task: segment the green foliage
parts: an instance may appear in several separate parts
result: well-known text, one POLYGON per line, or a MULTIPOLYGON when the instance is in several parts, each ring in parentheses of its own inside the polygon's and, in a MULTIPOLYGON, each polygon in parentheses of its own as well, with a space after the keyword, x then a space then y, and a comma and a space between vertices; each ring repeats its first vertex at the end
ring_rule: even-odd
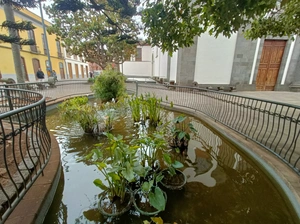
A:
POLYGON ((128 100, 131 111, 134 122, 138 122, 142 119, 144 121, 149 120, 149 124, 155 127, 158 126, 158 125, 161 120, 162 116, 162 112, 160 102, 161 104, 162 100, 155 97, 155 95, 146 94, 144 95, 142 94, 138 97, 133 96, 129 101, 128 100))
POLYGON ((13 6, 18 9, 25 8, 32 8, 37 7, 38 3, 38 1, 36 0, 17 0, 19 1, 11 0, 1 0, 0 3, 0 5, 4 4, 8 4, 13 6))
POLYGON ((92 86, 92 90, 95 94, 95 96, 103 101, 110 101, 114 98, 115 99, 117 99, 121 97, 125 94, 126 87, 125 86, 125 76, 121 73, 111 69, 105 69, 102 74, 96 77, 95 82, 92 86))
POLYGON ((190 140, 190 133, 196 133, 197 131, 193 126, 193 124, 189 122, 190 123, 185 122, 187 117, 183 115, 179 115, 173 120, 173 124, 171 128, 171 132, 172 138, 170 142, 172 146, 173 147, 179 149, 180 151, 181 152, 187 149, 189 140, 190 140))
POLYGON ((145 28, 145 32, 149 37, 149 42, 156 46, 160 47, 164 52, 172 53, 182 47, 190 47, 194 42, 194 37, 206 32, 215 36, 222 35, 229 37, 240 29, 245 30, 250 25, 251 29, 245 33, 247 37, 253 39, 260 37, 269 35, 278 36, 300 34, 299 25, 300 0, 281 1, 273 0, 208 0, 176 0, 178 1, 168 0, 164 1, 156 0, 152 1, 148 0, 145 8, 142 13, 142 18, 145 28))
POLYGON ((250 28, 245 32, 245 37, 251 39, 256 39, 260 37, 272 35, 273 36, 290 36, 300 34, 300 0, 290 0, 288 1, 282 1, 280 6, 271 11, 267 15, 261 15, 254 19, 252 23, 250 28))
POLYGON ((92 9, 98 11, 99 11, 103 14, 104 14, 111 11, 120 13, 120 16, 125 17, 131 17, 135 15, 136 13, 136 6, 139 5, 140 1, 138 0, 133 0, 121 1, 117 0, 101 1, 91 0, 83 2, 79 0, 54 0, 55 9, 61 12, 70 11, 75 12, 81 10, 88 9, 92 9))
POLYGON ((171 154, 165 153, 164 152, 163 158, 166 164, 167 164, 168 170, 168 171, 170 174, 172 176, 176 174, 176 169, 182 168, 183 166, 184 165, 180 162, 176 160, 174 161, 172 161, 172 159, 170 155, 171 154))
MULTIPOLYGON (((4 20, 0 26, 0 27, 6 29, 11 29, 10 35, 0 34, 0 42, 17 44, 20 45, 35 45, 35 40, 31 39, 24 39, 19 37, 18 32, 26 31, 35 29, 36 27, 35 28, 32 24, 32 22, 26 21, 17 22, 13 21, 6 20, 5 22, 4 20)), ((19 4, 23 4, 22 2, 19 4)), ((23 5, 21 8, 24 7, 23 5)), ((23 1, 24 3, 26 2, 24 1, 23 1)))
POLYGON ((82 128, 86 133, 93 133, 94 127, 98 124, 99 120, 97 112, 97 108, 89 104, 88 103, 88 98, 86 97, 74 97, 76 98, 69 99, 60 104, 58 107, 62 119, 68 122, 78 122, 82 128))
POLYGON ((107 1, 97 4, 93 1, 87 2, 85 4, 81 1, 76 1, 68 4, 69 0, 56 0, 52 5, 46 8, 46 12, 54 21, 53 26, 46 28, 50 34, 56 34, 61 39, 68 52, 74 55, 84 56, 86 61, 98 63, 104 70, 109 63, 121 63, 133 53, 134 55, 137 41, 138 28, 135 22, 129 17, 123 16, 121 11, 113 10, 117 8, 109 5, 114 1, 107 1), (79 5, 80 10, 76 9, 76 3, 80 3, 79 5), (67 13, 60 13, 67 10, 67 13))
POLYGON ((94 83, 95 82, 95 78, 88 78, 88 83, 94 83))
POLYGON ((154 170, 157 168, 155 163, 158 158, 158 154, 159 152, 167 147, 167 143, 164 137, 164 133, 158 131, 151 134, 143 135, 142 133, 137 139, 133 139, 131 143, 139 146, 139 150, 138 151, 140 164, 144 167, 149 167, 154 170))
POLYGON ((118 197, 123 201, 128 183, 135 181, 135 178, 133 168, 134 162, 136 158, 136 153, 137 147, 133 145, 129 145, 125 143, 122 136, 114 136, 109 133, 104 133, 107 137, 108 141, 107 145, 100 144, 96 145, 96 148, 86 157, 89 159, 96 165, 98 169, 104 176, 107 183, 103 183, 100 179, 95 179, 94 184, 101 189, 107 191, 111 198, 118 197), (103 155, 103 151, 105 151, 109 154, 105 157, 103 155))
POLYGON ((140 111, 141 107, 140 103, 141 105, 140 98, 138 97, 132 97, 132 98, 128 100, 129 106, 130 106, 131 114, 132 117, 134 122, 139 122, 141 118, 141 113, 140 111))
POLYGON ((157 210, 161 211, 165 210, 166 203, 166 199, 163 192, 158 185, 159 182, 163 179, 163 175, 160 173, 154 173, 151 180, 143 182, 141 189, 144 194, 149 201, 150 205, 157 209, 157 210))

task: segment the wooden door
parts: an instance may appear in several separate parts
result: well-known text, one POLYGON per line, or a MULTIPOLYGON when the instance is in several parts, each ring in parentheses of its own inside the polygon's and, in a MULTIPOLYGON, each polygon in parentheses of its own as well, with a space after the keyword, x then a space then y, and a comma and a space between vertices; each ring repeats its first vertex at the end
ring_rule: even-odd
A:
POLYGON ((65 77, 64 66, 62 62, 59 62, 59 67, 60 71, 61 79, 65 79, 65 77))
POLYGON ((79 77, 79 73, 78 64, 75 64, 75 68, 76 76, 77 80, 79 77))
POLYGON ((261 57, 256 80, 256 90, 263 91, 273 91, 277 81, 278 74, 280 67, 282 58, 286 44, 286 40, 265 40, 263 49, 261 57))
POLYGON ((73 77, 72 64, 70 63, 68 63, 68 67, 69 77, 71 79, 73 79, 73 77))
POLYGON ((34 58, 33 60, 32 58, 34 72, 36 80, 37 80, 37 78, 36 74, 39 68, 40 68, 40 64, 39 60, 34 58))
POLYGON ((84 77, 84 68, 82 64, 81 66, 81 73, 83 79, 84 77))

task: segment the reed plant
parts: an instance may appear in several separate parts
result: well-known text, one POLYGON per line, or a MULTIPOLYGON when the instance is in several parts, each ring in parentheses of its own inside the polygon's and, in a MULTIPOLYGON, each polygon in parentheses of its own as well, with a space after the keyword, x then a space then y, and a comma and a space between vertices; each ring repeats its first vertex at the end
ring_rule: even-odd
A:
POLYGON ((132 98, 128 100, 129 105, 131 112, 132 117, 134 121, 135 122, 139 122, 141 119, 141 101, 139 97, 132 97, 132 98))

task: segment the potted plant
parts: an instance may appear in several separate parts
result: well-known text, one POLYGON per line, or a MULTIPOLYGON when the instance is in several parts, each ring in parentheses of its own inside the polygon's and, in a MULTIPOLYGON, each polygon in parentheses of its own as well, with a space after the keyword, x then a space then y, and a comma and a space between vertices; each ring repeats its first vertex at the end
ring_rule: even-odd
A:
POLYGON ((161 189, 158 185, 158 184, 163 178, 162 174, 160 173, 153 173, 151 174, 152 178, 148 181, 144 181, 141 187, 134 192, 134 198, 133 202, 135 209, 141 213, 141 214, 146 215, 152 216, 157 214, 165 209, 167 198, 167 196, 165 192, 161 190, 161 189))
POLYGON ((182 153, 186 152, 188 148, 188 144, 190 139, 190 133, 194 133, 198 131, 193 127, 193 124, 189 122, 190 123, 185 122, 185 121, 187 117, 183 115, 180 115, 173 120, 173 125, 171 128, 171 135, 170 146, 174 148, 181 153, 182 153))
POLYGON ((105 133, 108 139, 108 145, 103 148, 103 144, 97 144, 95 149, 89 154, 88 159, 92 159, 93 163, 97 166, 98 170, 102 173, 105 178, 106 183, 99 179, 94 179, 94 184, 98 187, 104 191, 100 195, 99 205, 99 209, 102 214, 109 216, 115 216, 120 215, 129 210, 131 206, 132 200, 132 193, 128 188, 128 184, 135 181, 135 177, 133 169, 134 163, 136 159, 136 151, 137 147, 133 146, 130 146, 123 141, 123 136, 114 136, 109 133, 105 133), (103 153, 107 153, 106 157, 103 153))
POLYGON ((165 152, 163 156, 166 166, 167 164, 167 168, 162 170, 163 179, 161 180, 161 184, 165 187, 172 190, 178 190, 182 189, 185 184, 187 179, 185 174, 178 169, 183 167, 183 164, 180 162, 176 160, 174 161, 172 161, 170 154, 166 153, 165 152))
POLYGON ((146 134, 142 133, 138 136, 140 137, 132 140, 132 144, 139 146, 139 149, 137 150, 138 154, 138 159, 140 163, 143 167, 149 167, 154 171, 158 169, 159 167, 158 155, 161 151, 167 147, 167 141, 165 140, 163 131, 159 132, 160 131, 156 131, 151 134, 146 134))

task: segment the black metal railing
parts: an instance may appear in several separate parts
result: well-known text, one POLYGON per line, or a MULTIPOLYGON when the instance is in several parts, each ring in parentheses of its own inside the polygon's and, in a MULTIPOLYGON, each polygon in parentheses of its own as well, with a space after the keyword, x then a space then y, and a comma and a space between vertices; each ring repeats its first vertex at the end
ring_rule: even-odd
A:
POLYGON ((4 88, 0 88, 0 177, 0 223, 4 223, 7 218, 37 178, 42 172, 48 161, 50 155, 51 145, 50 136, 45 124, 46 108, 45 97, 39 93, 20 89, 4 88))
POLYGON ((148 93, 154 93, 156 96, 161 97, 164 103, 168 103, 172 102, 175 105, 198 111, 208 116, 250 139, 271 152, 287 164, 300 176, 300 107, 293 105, 246 97, 242 97, 234 94, 210 90, 194 87, 171 85, 166 86, 160 85, 154 85, 144 84, 136 82, 127 84, 128 89, 139 94, 148 93))
POLYGON ((27 90, 37 92, 45 96, 46 103, 47 102, 48 102, 56 100, 64 97, 78 95, 92 94, 91 87, 91 83, 88 83, 88 81, 84 79, 80 79, 78 80, 60 80, 54 83, 49 81, 39 82, 22 83, 8 84, 0 85, 0 89, 3 88, 11 88, 27 90))

